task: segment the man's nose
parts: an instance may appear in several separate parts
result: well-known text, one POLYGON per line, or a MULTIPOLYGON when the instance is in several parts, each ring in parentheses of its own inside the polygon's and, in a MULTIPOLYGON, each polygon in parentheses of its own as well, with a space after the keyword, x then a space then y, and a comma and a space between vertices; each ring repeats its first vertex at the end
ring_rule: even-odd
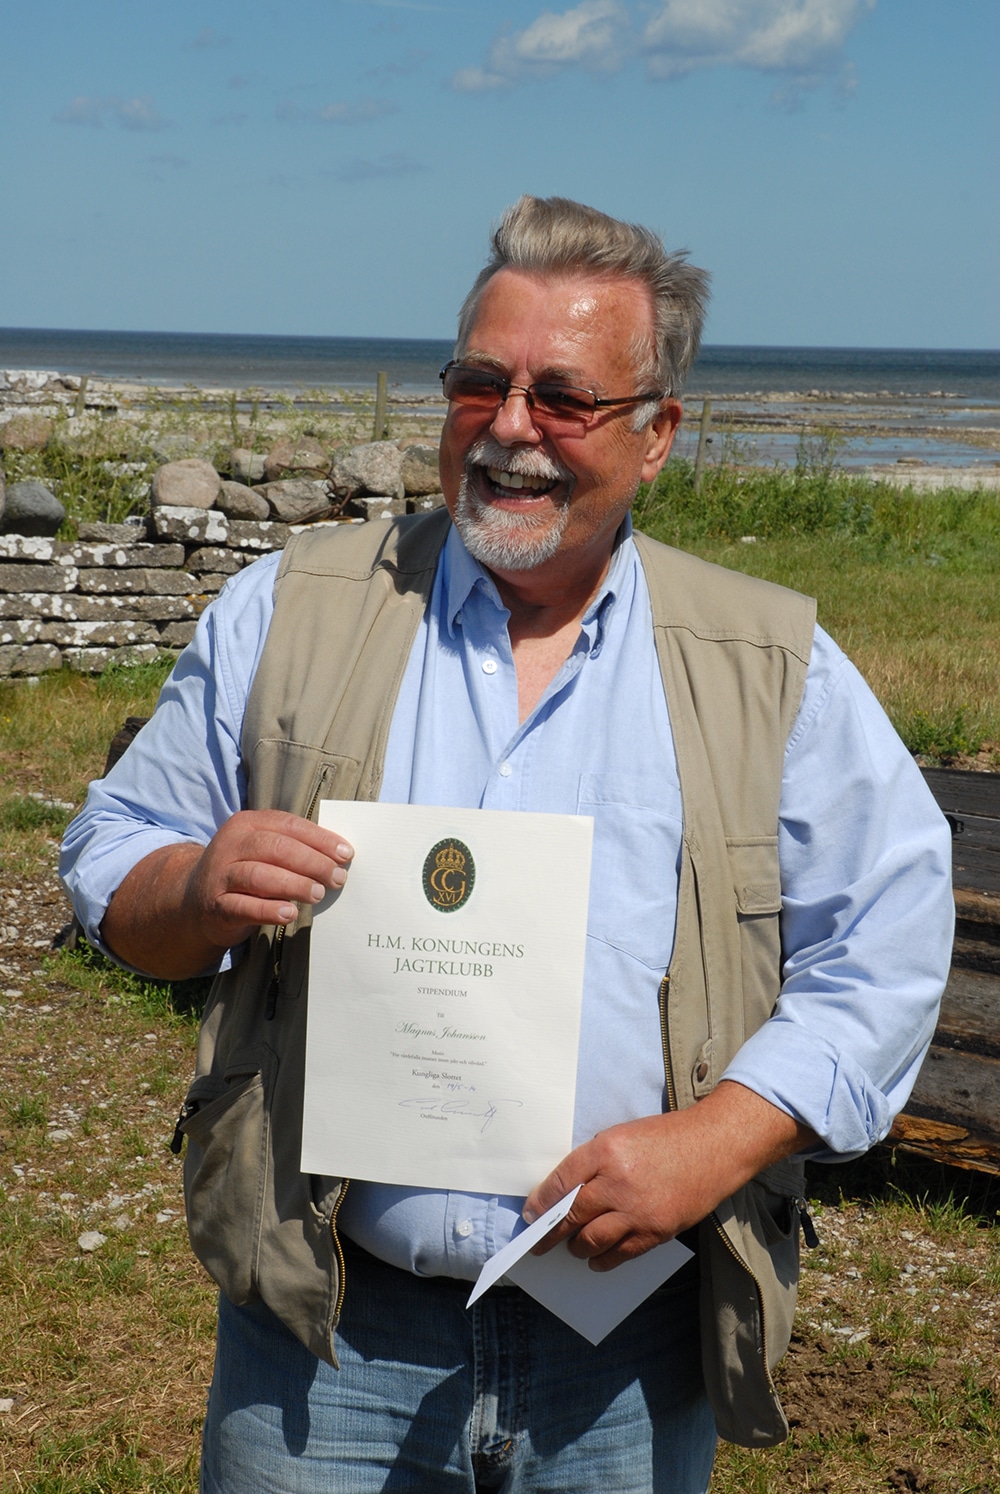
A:
POLYGON ((523 444, 538 445, 544 437, 534 422, 527 391, 512 386, 506 398, 498 407, 490 427, 491 433, 499 442, 506 445, 523 444))

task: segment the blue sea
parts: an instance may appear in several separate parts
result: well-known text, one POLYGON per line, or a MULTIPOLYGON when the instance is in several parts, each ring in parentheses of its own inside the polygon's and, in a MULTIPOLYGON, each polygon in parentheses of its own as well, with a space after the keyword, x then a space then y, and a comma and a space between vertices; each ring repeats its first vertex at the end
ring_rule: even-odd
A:
MULTIPOLYGON (((378 370, 387 370, 390 385, 403 396, 438 393, 437 372, 453 352, 450 340, 322 337, 0 328, 0 369, 39 369, 164 385, 250 389, 366 388, 374 384, 378 370)), ((952 396, 967 402, 1000 406, 1000 351, 728 346, 705 346, 688 380, 688 396, 747 394, 817 390, 841 393, 886 393, 892 396, 952 396)))

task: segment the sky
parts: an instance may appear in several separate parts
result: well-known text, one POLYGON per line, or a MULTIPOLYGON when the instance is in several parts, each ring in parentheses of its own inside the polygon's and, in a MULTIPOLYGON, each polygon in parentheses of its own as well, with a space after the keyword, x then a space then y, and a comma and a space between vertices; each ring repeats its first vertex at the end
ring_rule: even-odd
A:
POLYGON ((549 0, 285 0, 170 0, 34 0, 7 8, 0 33, 0 326, 450 338, 458 305, 486 255, 490 225, 522 193, 569 196, 650 227, 713 274, 713 297, 705 341, 724 344, 1000 348, 998 0, 549 0))

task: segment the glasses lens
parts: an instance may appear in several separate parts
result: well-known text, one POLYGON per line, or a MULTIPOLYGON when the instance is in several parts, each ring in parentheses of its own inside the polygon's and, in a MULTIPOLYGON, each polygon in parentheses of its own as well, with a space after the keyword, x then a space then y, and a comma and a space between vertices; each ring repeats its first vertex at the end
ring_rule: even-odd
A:
POLYGON ((508 388, 507 381, 492 373, 482 370, 454 366, 447 369, 443 376, 443 389, 446 399, 464 404, 494 408, 502 401, 508 388))
POLYGON ((587 390, 574 387, 547 383, 536 383, 530 387, 536 410, 555 418, 577 421, 588 421, 593 415, 596 407, 594 394, 587 390))

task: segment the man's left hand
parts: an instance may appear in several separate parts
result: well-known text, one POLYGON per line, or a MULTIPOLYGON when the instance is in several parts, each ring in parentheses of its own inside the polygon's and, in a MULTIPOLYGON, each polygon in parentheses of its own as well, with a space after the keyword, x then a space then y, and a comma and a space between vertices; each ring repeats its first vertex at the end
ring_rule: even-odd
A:
POLYGON ((578 1184, 583 1184, 569 1213, 534 1250, 541 1255, 565 1238, 573 1255, 590 1260, 593 1270, 608 1270, 643 1253, 697 1223, 765 1166, 815 1143, 814 1133, 761 1097, 737 1083, 725 1080, 708 1097, 682 1110, 631 1121, 610 1128, 570 1153, 528 1197, 523 1212, 528 1221, 538 1218, 578 1184))

